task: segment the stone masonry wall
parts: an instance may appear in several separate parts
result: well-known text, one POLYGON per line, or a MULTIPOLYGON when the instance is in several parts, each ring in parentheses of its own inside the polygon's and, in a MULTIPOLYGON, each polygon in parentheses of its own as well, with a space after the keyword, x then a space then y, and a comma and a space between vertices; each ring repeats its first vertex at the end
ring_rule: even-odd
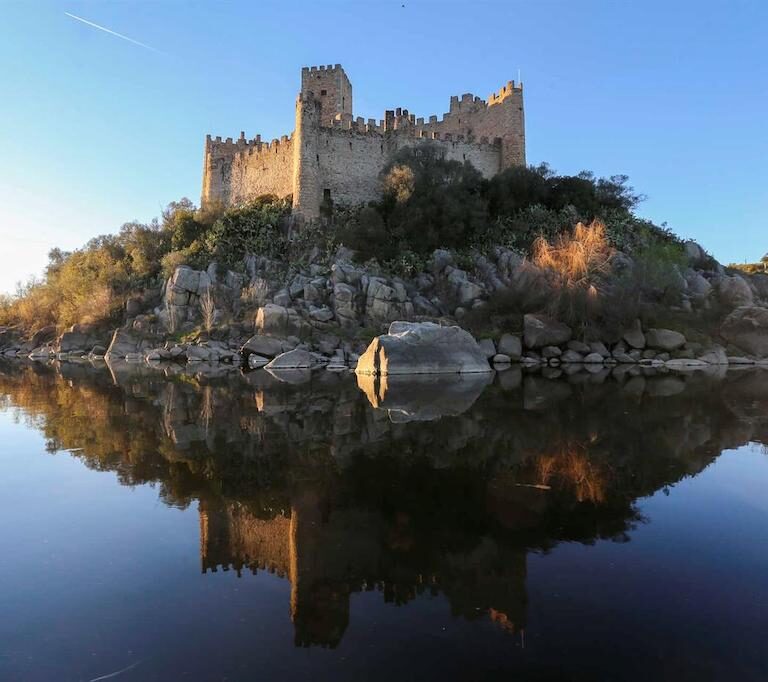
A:
POLYGON ((272 193, 282 198, 293 193, 293 140, 285 136, 268 144, 261 142, 260 137, 246 141, 243 135, 236 143, 229 138, 223 142, 220 137, 212 141, 209 136, 206 141, 203 182, 203 203, 210 201, 222 201, 226 206, 249 200, 263 194, 272 193))
POLYGON ((301 94, 306 95, 311 92, 321 103, 321 126, 331 126, 335 117, 339 115, 346 117, 352 117, 352 86, 346 74, 339 64, 334 66, 304 67, 301 72, 301 94))
POLYGON ((379 173, 400 149, 429 142, 440 147, 447 158, 471 163, 487 178, 511 166, 526 164, 522 86, 511 81, 486 101, 469 93, 451 98, 449 111, 441 117, 417 118, 404 109, 388 110, 383 120, 352 118, 352 85, 340 65, 303 68, 301 90, 297 103, 294 135, 264 145, 259 137, 246 141, 243 133, 238 141, 207 138, 206 142, 201 203, 220 201, 228 206, 269 192, 282 197, 293 194, 294 211, 308 218, 319 216, 320 205, 329 192, 332 202, 347 204, 363 203, 379 197, 379 173))
POLYGON ((473 143, 455 140, 419 138, 404 134, 387 135, 374 132, 370 133, 332 128, 320 130, 318 150, 315 161, 321 191, 330 190, 331 201, 352 205, 377 199, 380 195, 380 173, 400 149, 421 144, 437 145, 447 159, 471 162, 484 176, 490 178, 500 171, 500 146, 496 143, 473 143))

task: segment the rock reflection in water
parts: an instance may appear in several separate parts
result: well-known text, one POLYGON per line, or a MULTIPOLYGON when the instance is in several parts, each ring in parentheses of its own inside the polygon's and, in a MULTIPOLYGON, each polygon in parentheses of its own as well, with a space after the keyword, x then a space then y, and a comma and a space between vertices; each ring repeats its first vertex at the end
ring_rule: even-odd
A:
POLYGON ((392 422, 428 421, 435 420, 445 416, 457 416, 469 410, 486 387, 493 381, 492 374, 483 374, 427 375, 356 375, 358 386, 366 396, 372 407, 387 410, 392 422))
POLYGON ((378 590, 386 600, 405 605, 421 592, 443 593, 456 617, 487 618, 516 633, 526 624, 526 558, 529 552, 548 549, 563 541, 628 540, 640 518, 634 501, 704 469, 723 451, 751 441, 768 443, 768 381, 761 371, 714 377, 705 375, 599 377, 567 382, 509 370, 487 386, 464 377, 458 382, 364 384, 359 389, 353 377, 317 371, 302 385, 283 382, 266 372, 166 376, 142 365, 100 368, 64 364, 57 368, 13 363, 0 365, 0 393, 3 409, 15 409, 46 436, 49 451, 68 450, 90 468, 115 471, 123 484, 157 483, 167 505, 199 507, 201 564, 206 574, 221 569, 269 570, 291 581, 290 609, 297 645, 336 646, 350 626, 349 601, 356 591, 378 590))

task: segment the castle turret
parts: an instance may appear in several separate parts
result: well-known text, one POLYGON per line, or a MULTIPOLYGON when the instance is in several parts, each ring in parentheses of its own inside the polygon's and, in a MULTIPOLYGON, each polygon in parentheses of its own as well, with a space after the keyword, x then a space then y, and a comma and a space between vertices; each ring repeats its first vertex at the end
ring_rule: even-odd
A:
POLYGON ((320 192, 319 151, 319 131, 322 112, 321 103, 311 91, 306 93, 302 92, 297 99, 293 152, 293 212, 307 219, 318 217, 321 200, 320 192))
POLYGON ((301 77, 301 95, 305 96, 312 92, 321 105, 321 114, 320 119, 321 125, 328 127, 333 125, 333 121, 340 115, 342 119, 352 119, 352 85, 340 64, 335 65, 306 67, 302 68, 301 77))
POLYGON ((502 141, 502 148, 501 169, 526 164, 523 92, 522 83, 516 85, 514 81, 510 81, 496 93, 492 93, 487 104, 488 108, 487 121, 483 134, 493 137, 499 137, 502 141))

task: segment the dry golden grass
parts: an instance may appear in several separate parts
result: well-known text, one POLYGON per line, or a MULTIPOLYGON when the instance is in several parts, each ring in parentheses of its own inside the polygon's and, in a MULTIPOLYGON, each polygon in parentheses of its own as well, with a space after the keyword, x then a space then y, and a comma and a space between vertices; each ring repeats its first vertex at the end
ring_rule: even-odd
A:
POLYGON ((550 485, 557 482, 571 489, 579 502, 587 501, 596 504, 605 501, 608 479, 608 475, 604 468, 591 460, 585 448, 576 444, 565 444, 556 451, 541 455, 536 461, 536 468, 537 484, 542 485, 550 485))
MULTIPOLYGON (((588 225, 578 223, 571 234, 560 235, 552 244, 545 237, 540 237, 534 242, 532 260, 538 267, 549 270, 565 285, 571 287, 585 286, 595 288, 590 281, 595 275, 607 272, 614 252, 608 241, 604 224, 599 221, 594 221, 588 225)), ((597 294, 596 290, 592 294, 597 294)))

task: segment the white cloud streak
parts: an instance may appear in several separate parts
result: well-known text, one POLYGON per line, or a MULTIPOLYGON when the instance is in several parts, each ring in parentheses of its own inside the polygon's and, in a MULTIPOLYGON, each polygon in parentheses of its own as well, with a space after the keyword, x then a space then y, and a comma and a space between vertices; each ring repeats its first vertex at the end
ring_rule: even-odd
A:
POLYGON ((65 15, 80 22, 129 42, 136 45, 157 53, 162 54, 159 50, 141 42, 124 35, 75 15, 64 11, 65 15))

